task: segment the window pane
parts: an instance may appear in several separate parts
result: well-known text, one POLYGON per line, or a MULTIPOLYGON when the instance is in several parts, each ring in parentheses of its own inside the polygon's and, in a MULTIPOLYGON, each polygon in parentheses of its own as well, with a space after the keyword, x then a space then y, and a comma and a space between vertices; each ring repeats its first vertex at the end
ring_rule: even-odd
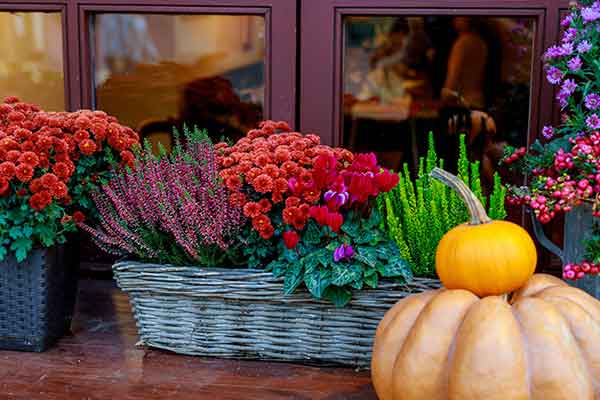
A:
POLYGON ((37 104, 46 110, 57 111, 65 109, 64 89, 62 25, 61 13, 57 12, 46 13, 42 12, 0 12, 0 97, 15 96, 21 100, 37 104))
POLYGON ((262 119, 264 99, 264 67, 265 49, 264 18, 259 16, 232 15, 114 14, 96 14, 92 24, 94 47, 93 71, 96 107, 116 116, 124 123, 138 130, 144 136, 169 146, 172 127, 187 124, 206 128, 213 137, 227 136, 231 138, 239 137, 262 119))
POLYGON ((469 155, 472 161, 481 160, 483 178, 489 184, 506 144, 521 146, 526 144, 529 120, 531 72, 535 22, 532 18, 423 16, 413 17, 356 17, 347 17, 344 22, 343 96, 343 142, 356 151, 376 151, 386 166, 397 170, 405 162, 414 172, 418 165, 418 158, 425 155, 428 131, 434 132, 438 154, 451 170, 455 170, 458 144, 458 132, 466 133, 469 155))

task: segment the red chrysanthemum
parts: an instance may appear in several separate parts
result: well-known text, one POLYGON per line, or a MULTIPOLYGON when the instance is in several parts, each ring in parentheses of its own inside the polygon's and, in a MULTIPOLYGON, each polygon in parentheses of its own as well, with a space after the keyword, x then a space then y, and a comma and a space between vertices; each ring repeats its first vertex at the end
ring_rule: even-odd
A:
POLYGON ((57 177, 64 180, 70 177, 71 174, 68 165, 64 162, 58 162, 52 166, 52 170, 57 177))
POLYGON ((38 166, 39 164, 39 158, 37 154, 31 151, 24 151, 20 156, 17 161, 20 163, 27 164, 34 168, 38 166))
POLYGON ((32 193, 36 193, 40 191, 42 188, 42 184, 41 179, 37 178, 32 180, 31 181, 29 184, 29 188, 32 193))
POLYGON ((5 162, 0 163, 0 176, 8 180, 12 179, 15 175, 16 171, 16 167, 14 163, 9 161, 5 161, 5 162))
POLYGON ((82 140, 79 144, 79 148, 84 155, 90 155, 92 154, 96 151, 97 147, 96 143, 93 140, 89 139, 84 139, 86 140, 82 140))
POLYGON ((229 199, 230 204, 237 206, 242 206, 245 202, 246 199, 244 194, 239 192, 234 193, 230 194, 229 199))
POLYGON ((253 228, 258 231, 260 232, 264 229, 269 225, 271 225, 271 221, 270 218, 263 214, 259 214, 259 215, 252 219, 253 228))
POLYGON ((110 134, 108 138, 108 145, 119 152, 125 150, 127 146, 127 139, 123 136, 119 134, 110 134))
POLYGON ((74 139, 78 142, 80 142, 87 139, 90 139, 90 135, 86 130, 82 130, 80 129, 73 135, 74 139))
POLYGON ((269 212, 272 208, 272 204, 271 203, 268 199, 264 198, 262 199, 260 199, 258 203, 260 206, 262 212, 265 213, 269 212))
POLYGON ((18 180, 22 182, 28 182, 32 179, 34 172, 34 170, 32 166, 28 164, 19 164, 16 169, 16 173, 15 174, 18 180))
POLYGON ((274 233, 274 227, 269 223, 268 225, 264 226, 262 230, 260 231, 260 235, 262 239, 267 240, 271 239, 274 233))
POLYGON ((258 217, 261 213, 261 207, 259 203, 253 202, 249 202, 245 204, 243 208, 243 212, 245 216, 250 218, 254 218, 258 217))
POLYGON ((239 175, 232 175, 234 176, 230 176, 225 180, 225 184, 228 189, 232 191, 236 191, 241 188, 242 184, 242 181, 239 175))
POLYGON ((0 196, 4 196, 8 194, 10 191, 10 185, 8 179, 4 178, 5 177, 0 177, 0 196))
POLYGON ((272 164, 268 164, 263 167, 263 172, 271 177, 275 179, 275 178, 279 177, 280 173, 280 171, 278 167, 276 165, 272 164))
POLYGON ((6 161, 15 162, 17 162, 20 156, 21 156, 21 152, 17 150, 11 150, 7 152, 5 157, 6 161))
POLYGON ((51 173, 46 173, 40 178, 41 182, 42 185, 45 190, 51 190, 51 189, 59 180, 57 176, 55 174, 51 173))
POLYGON ((33 194, 29 200, 29 205, 35 210, 40 211, 49 205, 52 201, 52 197, 50 193, 46 191, 42 191, 37 193, 33 194))
POLYGON ((272 190, 283 193, 287 192, 288 188, 288 181, 284 178, 276 178, 274 182, 274 189, 272 190))
POLYGON ((252 181, 252 184, 255 190, 260 193, 265 193, 269 192, 273 190, 273 179, 269 176, 265 174, 262 174, 258 176, 252 181))
POLYGON ((65 198, 68 194, 68 189, 65 183, 59 181, 52 186, 51 191, 53 197, 57 199, 65 198))

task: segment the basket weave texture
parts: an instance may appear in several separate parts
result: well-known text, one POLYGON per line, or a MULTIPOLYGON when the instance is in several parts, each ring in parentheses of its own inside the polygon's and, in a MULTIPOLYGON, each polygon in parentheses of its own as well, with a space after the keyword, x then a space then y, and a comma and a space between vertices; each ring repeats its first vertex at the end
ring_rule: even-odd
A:
POLYGON ((269 272, 246 269, 232 269, 185 267, 124 261, 114 265, 113 270, 119 287, 129 295, 142 344, 183 354, 230 358, 271 360, 367 367, 370 362, 372 345, 376 327, 387 310, 400 299, 415 293, 438 288, 441 284, 436 280, 417 278, 406 284, 381 281, 377 289, 356 291, 350 303, 345 308, 337 308, 327 302, 314 299, 308 292, 302 291, 287 296, 283 294, 283 280, 275 277, 269 272))
POLYGON ((44 351, 58 339, 69 331, 74 309, 77 286, 77 277, 73 254, 68 253, 64 246, 45 249, 34 249, 23 263, 18 263, 12 255, 0 263, 0 349, 39 352, 44 351))

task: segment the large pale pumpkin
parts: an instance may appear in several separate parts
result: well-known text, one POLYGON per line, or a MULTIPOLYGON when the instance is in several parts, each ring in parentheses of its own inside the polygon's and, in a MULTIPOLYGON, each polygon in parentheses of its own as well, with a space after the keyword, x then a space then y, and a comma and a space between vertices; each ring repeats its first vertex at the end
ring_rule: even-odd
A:
POLYGON ((400 301, 387 313, 377 329, 372 360, 372 380, 380 400, 600 400, 600 303, 584 292, 548 275, 539 274, 533 276, 521 290, 515 293, 508 302, 505 296, 478 297, 469 291, 441 289, 411 296, 400 301))
POLYGON ((534 273, 537 261, 536 247, 528 232, 518 225, 507 221, 493 221, 488 217, 482 204, 463 182, 455 176, 443 170, 437 168, 432 171, 431 176, 441 181, 455 190, 465 202, 471 216, 470 222, 456 227, 443 236, 437 248, 435 260, 437 273, 444 286, 449 289, 466 289, 479 296, 498 295, 514 291, 523 286, 534 273))

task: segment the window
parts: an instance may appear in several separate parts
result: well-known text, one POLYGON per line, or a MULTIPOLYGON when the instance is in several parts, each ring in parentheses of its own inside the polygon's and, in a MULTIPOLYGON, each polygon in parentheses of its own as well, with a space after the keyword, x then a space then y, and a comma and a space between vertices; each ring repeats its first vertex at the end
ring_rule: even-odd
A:
POLYGON ((526 147, 529 129, 533 50, 535 37, 535 19, 525 17, 505 17, 422 15, 418 16, 345 16, 343 20, 342 89, 342 143, 357 151, 374 151, 386 166, 398 170, 404 162, 415 172, 418 167, 418 158, 425 155, 428 133, 433 131, 438 153, 449 169, 455 170, 456 164, 459 134, 465 132, 469 156, 472 160, 481 162, 483 178, 487 184, 493 183, 493 174, 507 144, 526 147))
POLYGON ((65 95, 63 61, 62 16, 60 12, 14 12, 0 11, 0 94, 4 96, 15 96, 24 101, 38 104, 48 110, 60 111, 65 109, 65 95))
POLYGON ((265 21, 263 16, 240 15, 97 13, 91 21, 93 56, 92 66, 94 106, 118 117, 120 121, 152 139, 162 137, 161 141, 168 147, 170 143, 169 134, 173 126, 180 127, 184 124, 206 128, 215 139, 224 136, 234 139, 256 126, 264 115, 265 87, 265 21))

